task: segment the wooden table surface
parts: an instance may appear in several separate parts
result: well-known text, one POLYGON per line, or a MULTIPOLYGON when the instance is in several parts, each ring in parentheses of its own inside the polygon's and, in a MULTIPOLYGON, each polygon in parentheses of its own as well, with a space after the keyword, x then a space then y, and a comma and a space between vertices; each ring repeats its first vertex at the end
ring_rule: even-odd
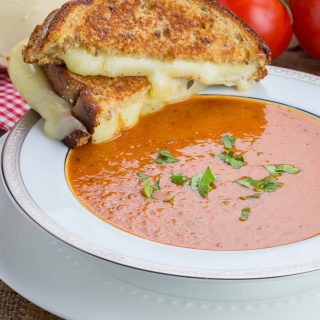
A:
MULTIPOLYGON (((50 314, 23 298, 8 287, 0 279, 0 319, 9 320, 14 320, 18 319, 25 320, 59 320, 56 316, 50 314)), ((320 60, 313 59, 302 51, 302 50, 298 48, 291 51, 286 52, 273 62, 273 65, 308 72, 320 76, 320 60)), ((5 132, 0 129, 0 136, 5 132)))

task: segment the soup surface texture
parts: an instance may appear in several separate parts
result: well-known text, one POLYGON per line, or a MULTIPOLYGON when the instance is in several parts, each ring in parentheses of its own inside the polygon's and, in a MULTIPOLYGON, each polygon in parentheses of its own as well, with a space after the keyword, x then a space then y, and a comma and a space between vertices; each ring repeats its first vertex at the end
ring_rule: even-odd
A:
POLYGON ((67 179, 73 192, 80 202, 93 213, 110 224, 132 234, 150 240, 181 247, 216 250, 242 250, 272 247, 292 243, 318 235, 320 230, 320 120, 297 110, 265 102, 241 98, 199 96, 190 100, 168 106, 160 112, 143 117, 135 127, 122 132, 118 138, 101 144, 90 144, 69 152, 66 164, 67 179), (203 180, 205 193, 200 191, 198 174, 203 174, 208 166, 216 177, 216 182, 203 180), (275 167, 266 166, 289 164, 288 170, 274 171, 275 167), (229 156, 237 161, 229 163, 225 156, 230 152, 229 156), (263 184, 261 178, 271 179, 271 184, 263 184), (168 151, 169 155, 159 154, 160 149, 168 151), (240 179, 245 180, 242 184, 235 181, 240 179))

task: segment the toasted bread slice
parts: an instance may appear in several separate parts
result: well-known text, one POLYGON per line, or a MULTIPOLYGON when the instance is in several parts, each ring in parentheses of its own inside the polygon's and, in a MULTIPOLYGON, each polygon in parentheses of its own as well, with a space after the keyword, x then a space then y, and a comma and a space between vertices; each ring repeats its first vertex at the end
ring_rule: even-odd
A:
MULTIPOLYGON (((146 77, 123 77, 113 78, 101 76, 83 76, 72 73, 63 65, 44 65, 40 67, 36 64, 28 64, 23 61, 21 52, 24 47, 24 41, 15 47, 10 57, 9 74, 15 86, 33 109, 37 111, 45 120, 44 129, 48 136, 58 140, 62 140, 71 148, 78 147, 89 142, 98 143, 113 138, 124 128, 132 127, 138 120, 141 115, 157 111, 165 105, 162 100, 149 98, 151 85, 146 77)), ((175 101, 186 99, 200 90, 201 86, 185 79, 176 79, 175 94, 175 101)))
POLYGON ((132 126, 138 121, 140 114, 150 112, 157 108, 161 108, 163 104, 158 105, 149 99, 148 93, 151 86, 146 77, 130 77, 112 78, 96 76, 83 77, 71 73, 64 66, 52 65, 40 66, 24 63, 21 53, 25 43, 20 43, 14 49, 10 57, 9 74, 15 86, 31 107, 41 115, 44 120, 44 129, 48 136, 54 139, 63 140, 70 148, 78 147, 91 141, 96 143, 110 139, 119 133, 121 129, 132 126))
POLYGON ((206 85, 223 84, 230 86, 235 85, 240 89, 249 87, 254 82, 264 77, 267 73, 266 66, 270 61, 269 49, 249 27, 216 1, 210 0, 72 0, 50 14, 41 26, 37 26, 23 51, 24 62, 32 63, 37 73, 36 77, 21 61, 17 61, 32 80, 32 88, 37 88, 38 81, 48 94, 53 87, 58 96, 47 95, 54 101, 49 105, 42 99, 35 99, 35 89, 32 98, 23 81, 27 77, 15 77, 18 87, 22 87, 26 99, 34 102, 32 106, 45 118, 49 136, 62 140, 70 146, 78 146, 91 140, 95 143, 107 140, 115 136, 121 129, 135 124, 140 115, 157 110, 167 103, 185 99, 196 93, 206 85))
POLYGON ((173 85, 172 79, 179 78, 191 79, 205 85, 217 84, 236 85, 241 88, 264 77, 267 72, 265 67, 270 61, 269 49, 257 35, 244 23, 218 2, 213 0, 104 0, 74 0, 67 3, 60 9, 50 14, 43 24, 35 29, 24 52, 24 58, 27 63, 48 64, 66 64, 69 70, 80 75, 98 75, 111 77, 128 76, 147 76, 152 85, 152 97, 162 98, 165 102, 171 101, 172 95, 170 89, 173 85))
MULTIPOLYGON (((111 78, 99 76, 79 76, 68 71, 64 65, 43 65, 42 68, 54 90, 59 96, 70 102, 72 106, 70 113, 84 125, 95 143, 103 141, 112 138, 122 128, 133 126, 138 120, 142 108, 148 92, 150 88, 150 84, 145 77, 131 77, 111 78)), ((65 140, 70 148, 74 143, 85 137, 77 131, 68 136, 65 140)), ((80 146, 77 142, 76 146, 80 146)))

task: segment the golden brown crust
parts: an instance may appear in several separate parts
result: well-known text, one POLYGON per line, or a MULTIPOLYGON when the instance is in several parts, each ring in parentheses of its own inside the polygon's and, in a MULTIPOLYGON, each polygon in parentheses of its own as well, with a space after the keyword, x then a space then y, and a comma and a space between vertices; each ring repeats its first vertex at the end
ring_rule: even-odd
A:
MULTIPOLYGON (((54 90, 61 97, 71 102, 72 106, 72 115, 80 121, 86 128, 90 136, 94 133, 95 129, 99 126, 101 117, 108 117, 108 111, 110 114, 113 109, 127 104, 128 100, 142 92, 144 93, 148 92, 151 86, 145 77, 131 77, 111 78, 99 76, 79 76, 68 71, 64 65, 44 65, 42 68, 54 90)), ((72 140, 74 144, 78 143, 76 139, 84 139, 85 135, 83 136, 79 134, 73 135, 66 140, 70 145, 72 140)))
POLYGON ((80 91, 84 88, 84 83, 80 81, 73 77, 71 73, 63 66, 51 64, 49 65, 43 65, 42 68, 47 77, 47 79, 53 88, 56 93, 61 97, 68 101, 69 101, 73 104, 78 98, 80 94, 80 91))
POLYGON ((88 89, 84 88, 72 109, 72 115, 80 121, 86 128, 90 134, 93 134, 95 129, 99 124, 99 116, 103 111, 103 109, 99 103, 99 102, 94 96, 88 89))
MULTIPOLYGON (((101 52, 117 55, 128 55, 138 57, 149 57, 164 60, 171 60, 176 58, 209 61, 217 63, 229 62, 236 63, 244 63, 256 62, 262 69, 270 60, 269 50, 263 42, 250 28, 227 9, 214 0, 74 0, 67 3, 57 12, 46 21, 39 32, 39 26, 35 29, 24 52, 24 58, 26 62, 43 64, 50 63, 63 63, 57 57, 70 48, 84 47, 94 54, 101 52)), ((265 71, 257 72, 257 76, 261 76, 265 71)))
POLYGON ((77 130, 73 132, 65 138, 63 139, 63 143, 68 147, 72 149, 74 149, 82 146, 90 142, 91 138, 91 136, 90 134, 80 130, 77 130))
POLYGON ((82 76, 72 73, 66 69, 66 66, 52 64, 42 66, 43 69, 49 81, 55 90, 59 95, 67 100, 73 99, 74 100, 80 95, 80 91, 85 88, 93 94, 91 95, 99 96, 107 103, 121 102, 142 90, 149 90, 151 86, 147 79, 144 77, 123 77, 113 78, 101 76, 82 76))
POLYGON ((209 4, 213 2, 216 2, 216 6, 219 7, 222 12, 227 16, 228 16, 232 19, 234 19, 234 22, 238 24, 239 28, 244 28, 249 33, 251 33, 252 37, 253 37, 257 47, 259 47, 261 51, 265 54, 267 59, 266 63, 268 64, 271 63, 271 54, 270 49, 268 46, 259 36, 254 30, 230 10, 224 6, 224 5, 217 1, 213 0, 203 0, 209 4))

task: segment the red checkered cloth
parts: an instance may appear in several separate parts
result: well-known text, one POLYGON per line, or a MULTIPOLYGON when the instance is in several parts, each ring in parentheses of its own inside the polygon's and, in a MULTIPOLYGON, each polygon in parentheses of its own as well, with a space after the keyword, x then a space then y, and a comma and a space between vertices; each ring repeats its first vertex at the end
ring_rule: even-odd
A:
POLYGON ((6 130, 10 130, 21 117, 29 110, 29 106, 27 104, 19 94, 14 88, 9 78, 7 71, 4 69, 0 69, 0 129, 6 130))

